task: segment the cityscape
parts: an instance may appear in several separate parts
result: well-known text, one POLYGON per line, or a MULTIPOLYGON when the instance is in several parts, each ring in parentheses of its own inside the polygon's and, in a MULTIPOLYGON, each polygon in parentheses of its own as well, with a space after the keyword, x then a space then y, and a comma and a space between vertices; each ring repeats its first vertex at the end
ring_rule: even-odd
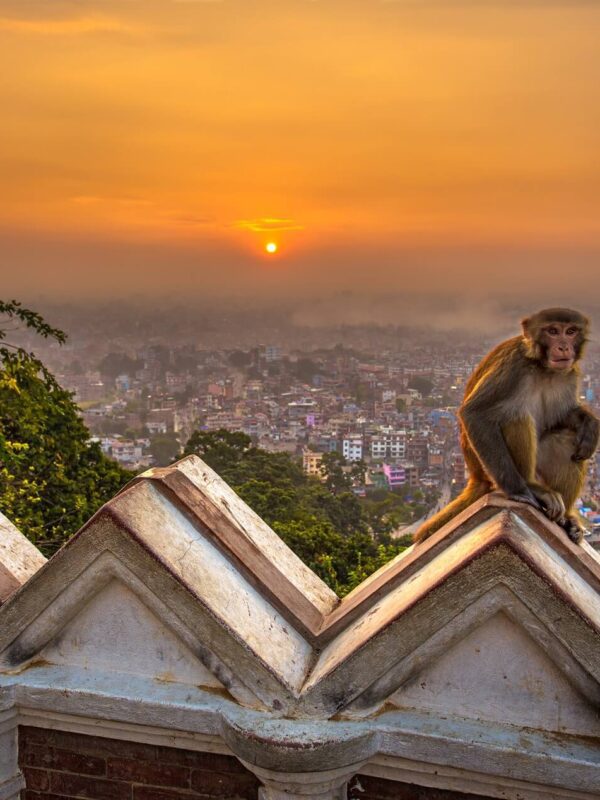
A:
MULTIPOLYGON (((64 348, 39 349, 63 386, 73 392, 85 424, 106 455, 134 473, 175 461, 196 429, 205 432, 244 432, 255 446, 272 453, 286 453, 299 462, 307 475, 325 481, 323 455, 335 453, 357 497, 384 497, 386 492, 400 495, 407 506, 392 534, 398 537, 414 531, 419 518, 445 503, 462 489, 468 477, 459 444, 456 414, 469 374, 498 337, 458 329, 449 331, 371 323, 329 327, 292 324, 274 312, 253 316, 249 311, 233 324, 234 312, 221 309, 195 317, 186 309, 156 318, 147 336, 147 319, 128 326, 128 309, 115 307, 114 334, 98 338, 94 330, 105 318, 101 310, 72 318, 74 330, 64 348), (169 336, 163 328, 177 318, 181 326, 169 336)), ((590 465, 579 511, 588 519, 591 544, 600 544, 600 463, 598 454, 590 465)), ((592 342, 587 352, 582 375, 582 399, 598 412, 600 395, 600 348, 592 342)), ((135 305, 129 313, 135 319, 135 305)))

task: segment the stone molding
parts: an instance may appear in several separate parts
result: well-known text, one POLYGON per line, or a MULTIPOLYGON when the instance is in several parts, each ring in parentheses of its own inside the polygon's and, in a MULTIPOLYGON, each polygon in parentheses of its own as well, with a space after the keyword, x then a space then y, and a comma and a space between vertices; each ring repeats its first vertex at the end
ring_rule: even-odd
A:
POLYGON ((1 697, 4 708, 0 712, 0 800, 19 800, 21 790, 26 785, 18 764, 18 755, 17 734, 18 716, 16 708, 8 703, 14 699, 14 691, 10 690, 5 695, 1 697))

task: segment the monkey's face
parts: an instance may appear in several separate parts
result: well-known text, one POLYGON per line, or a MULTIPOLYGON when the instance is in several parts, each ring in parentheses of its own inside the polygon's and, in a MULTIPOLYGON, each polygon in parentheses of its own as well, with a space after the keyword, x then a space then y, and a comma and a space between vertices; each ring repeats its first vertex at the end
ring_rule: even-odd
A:
POLYGON ((573 367, 578 357, 582 333, 579 326, 573 323, 555 322, 550 322, 541 329, 540 336, 540 343, 545 354, 544 366, 550 369, 558 371, 567 371, 573 367))

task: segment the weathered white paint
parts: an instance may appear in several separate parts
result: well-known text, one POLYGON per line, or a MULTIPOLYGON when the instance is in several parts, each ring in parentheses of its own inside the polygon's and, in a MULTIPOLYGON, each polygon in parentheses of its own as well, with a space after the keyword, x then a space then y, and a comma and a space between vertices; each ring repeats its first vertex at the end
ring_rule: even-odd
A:
POLYGON ((474 542, 481 543, 486 537, 490 538, 494 533, 493 527, 486 523, 463 537, 429 561, 406 581, 389 593, 341 633, 323 650, 306 684, 306 688, 318 683, 339 664, 370 640, 417 600, 421 596, 459 566, 473 547, 474 542))
POLYGON ((411 682, 392 695, 389 702, 398 706, 513 724, 553 731, 595 736, 600 735, 600 717, 597 711, 574 690, 567 679, 530 636, 503 613, 498 613, 417 674, 411 682))
MULTIPOLYGON (((24 780, 18 766, 17 733, 17 714, 14 706, 0 711, 0 800, 18 800, 20 796, 20 791, 24 786, 24 780)), ((0 693, 0 700, 6 700, 10 693, 5 693, 4 697, 0 693)), ((5 701, 2 705, 6 705, 5 701)))
POLYGON ((180 638, 167 628, 136 596, 133 592, 118 581, 112 580, 80 610, 77 615, 40 654, 41 660, 60 665, 80 666, 90 669, 115 671, 151 677, 165 681, 176 681, 204 687, 224 688, 222 683, 198 660, 180 638))
POLYGON ((571 650, 560 642, 552 628, 552 606, 548 607, 549 614, 543 618, 535 614, 511 588, 500 583, 482 593, 456 613, 450 615, 450 620, 436 626, 424 636, 414 637, 421 642, 407 648, 404 656, 397 659, 389 659, 388 669, 346 708, 344 716, 351 718, 367 717, 376 714, 384 702, 392 702, 397 691, 402 691, 402 687, 420 683, 421 672, 462 642, 469 635, 499 613, 505 614, 525 636, 531 638, 550 659, 563 676, 567 676, 571 685, 578 695, 585 697, 590 708, 600 708, 600 694, 598 684, 579 663, 571 650))
POLYGON ((119 513, 127 517, 149 549, 157 553, 170 570, 192 589, 241 641, 273 670, 285 684, 298 691, 301 687, 309 667, 312 654, 311 647, 250 583, 225 555, 177 508, 150 483, 137 485, 135 493, 125 493, 114 500, 119 513))
POLYGON ((518 515, 512 515, 513 526, 513 533, 528 556, 533 559, 543 572, 561 588, 573 601, 586 610, 586 615, 600 631, 600 600, 597 594, 584 579, 563 560, 556 557, 556 553, 540 535, 518 515))
MULTIPOLYGON (((250 707, 265 707, 244 681, 237 678, 207 644, 212 637, 203 627, 201 613, 194 614, 193 626, 184 622, 176 612, 181 610, 172 607, 172 600, 167 593, 159 598, 144 581, 121 562, 109 551, 105 551, 94 559, 69 583, 65 585, 59 594, 42 603, 42 611, 33 615, 29 624, 21 623, 21 632, 14 641, 9 635, 10 647, 32 654, 26 660, 39 661, 39 654, 60 636, 66 625, 77 617, 95 595, 103 590, 110 582, 115 581, 116 585, 125 586, 150 610, 175 637, 183 641, 192 652, 197 653, 198 657, 211 673, 223 676, 229 693, 239 702, 250 707)), ((220 649, 227 651, 228 639, 223 642, 220 649)), ((37 593, 33 599, 39 600, 37 593)), ((0 627, 0 637, 4 634, 0 627)), ((6 669, 12 669, 9 663, 6 669)))
POLYGON ((4 601, 46 563, 46 559, 32 543, 21 533, 5 515, 0 512, 0 603, 4 601))
POLYGON ((289 773, 281 772, 277 773, 243 762, 247 768, 255 772, 263 784, 263 788, 259 789, 259 800, 306 800, 310 798, 314 800, 344 800, 347 796, 347 787, 349 779, 361 768, 361 763, 316 773, 289 773))
POLYGON ((337 595, 285 545, 281 539, 212 469, 196 456, 190 456, 178 462, 177 467, 199 490, 208 495, 227 517, 239 527, 253 544, 261 551, 269 554, 271 559, 281 573, 309 599, 322 614, 328 614, 339 602, 337 595))
MULTIPOLYGON (((500 780, 495 776, 473 773, 468 774, 463 770, 448 766, 434 765, 407 759, 382 756, 378 756, 361 767, 360 774, 388 780, 432 788, 462 792, 466 790, 471 794, 477 794, 502 800, 591 800, 598 797, 598 793, 594 791, 572 791, 563 787, 556 789, 547 785, 541 786, 503 776, 500 780)), ((357 782, 353 780, 349 784, 351 788, 357 782)))

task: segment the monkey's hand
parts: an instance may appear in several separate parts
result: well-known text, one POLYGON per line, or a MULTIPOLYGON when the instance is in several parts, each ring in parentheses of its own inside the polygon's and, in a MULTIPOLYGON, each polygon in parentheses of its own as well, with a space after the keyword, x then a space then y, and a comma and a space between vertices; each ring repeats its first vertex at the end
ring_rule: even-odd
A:
POLYGON ((582 461, 591 458, 597 448, 600 431, 600 424, 597 418, 591 414, 586 413, 582 417, 576 433, 575 448, 572 458, 573 461, 582 461))
POLYGON ((564 502, 562 496, 557 492, 539 484, 530 484, 529 489, 535 496, 541 506, 543 511, 548 518, 554 521, 564 520, 566 511, 564 502))

